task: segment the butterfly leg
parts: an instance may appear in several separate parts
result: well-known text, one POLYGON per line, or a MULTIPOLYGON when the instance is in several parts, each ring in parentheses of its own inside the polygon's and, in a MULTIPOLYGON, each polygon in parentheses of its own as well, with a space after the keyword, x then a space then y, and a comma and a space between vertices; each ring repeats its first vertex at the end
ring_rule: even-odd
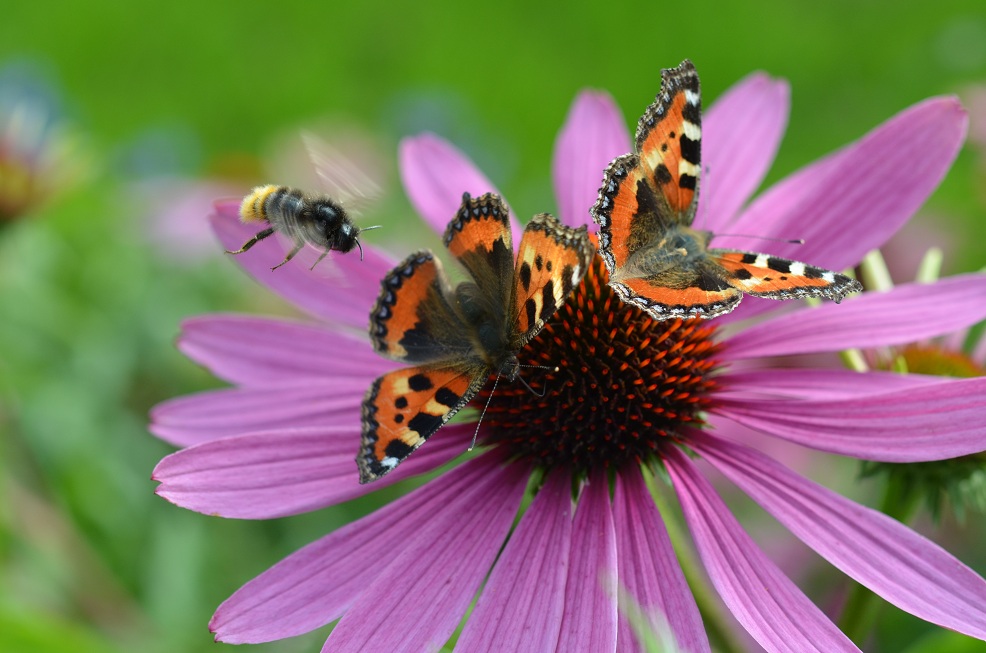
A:
POLYGON ((244 244, 240 249, 234 251, 230 250, 226 250, 226 253, 231 254, 239 254, 248 250, 258 242, 268 237, 274 233, 274 228, 268 228, 258 233, 244 244))
POLYGON ((283 261, 277 265, 271 268, 272 271, 277 269, 284 265, 294 257, 301 249, 305 245, 304 241, 296 242, 295 246, 292 250, 288 252, 283 261))

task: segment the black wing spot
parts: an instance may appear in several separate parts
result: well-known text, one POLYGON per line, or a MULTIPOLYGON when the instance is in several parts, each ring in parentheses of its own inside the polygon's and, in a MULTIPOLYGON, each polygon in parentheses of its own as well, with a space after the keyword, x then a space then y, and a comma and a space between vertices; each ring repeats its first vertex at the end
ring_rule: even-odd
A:
POLYGON ((411 390, 418 392, 431 389, 433 386, 431 379, 426 375, 422 374, 416 374, 408 378, 408 385, 411 390))

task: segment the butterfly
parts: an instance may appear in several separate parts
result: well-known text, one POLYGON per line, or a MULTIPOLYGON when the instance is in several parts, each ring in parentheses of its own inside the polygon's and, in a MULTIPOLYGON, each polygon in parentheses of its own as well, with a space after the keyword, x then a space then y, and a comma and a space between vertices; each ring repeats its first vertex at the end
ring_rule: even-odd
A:
POLYGON ((361 484, 376 480, 394 469, 472 399, 494 373, 513 381, 519 373, 518 351, 536 335, 582 279, 595 252, 585 226, 576 229, 561 225, 551 214, 538 214, 526 225, 515 262, 507 207, 495 193, 474 198, 465 193, 460 209, 445 231, 443 242, 470 277, 453 288, 440 263, 429 250, 413 253, 385 276, 370 318, 370 339, 376 351, 385 357, 410 364, 375 379, 362 403, 362 438, 357 460, 361 484))
POLYGON ((661 91, 639 120, 635 138, 635 151, 614 159, 607 169, 591 214, 599 227, 599 249, 610 275, 609 284, 624 301, 640 307, 657 320, 692 317, 712 318, 732 311, 739 303, 744 293, 771 299, 822 297, 840 301, 845 295, 862 290, 862 285, 848 276, 795 261, 764 254, 707 247, 714 234, 692 228, 697 206, 701 159, 701 107, 699 78, 692 63, 686 60, 676 68, 663 70, 661 91))

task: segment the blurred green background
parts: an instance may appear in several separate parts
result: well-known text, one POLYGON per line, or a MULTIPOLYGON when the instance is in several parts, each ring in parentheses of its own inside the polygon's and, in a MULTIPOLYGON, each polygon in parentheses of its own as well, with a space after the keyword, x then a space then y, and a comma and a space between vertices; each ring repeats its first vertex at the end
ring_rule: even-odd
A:
MULTIPOLYGON (((586 86, 611 92, 631 126, 659 89, 659 70, 691 57, 700 71, 706 105, 739 79, 757 68, 791 81, 792 109, 789 128, 768 183, 863 134, 898 111, 930 95, 954 93, 972 98, 986 80, 986 7, 981 0, 897 3, 868 1, 719 3, 497 3, 497 9, 452 3, 318 3, 284 0, 274 3, 107 3, 6 1, 0 15, 0 73, 38 86, 70 127, 70 169, 58 191, 0 229, 0 651, 216 651, 206 625, 215 607, 235 589, 288 553, 368 510, 378 498, 267 523, 223 521, 179 509, 155 497, 149 471, 172 449, 146 433, 147 410, 157 402, 219 384, 176 352, 173 342, 181 318, 214 310, 291 314, 289 309, 241 274, 203 229, 209 189, 229 196, 268 179, 281 144, 302 126, 341 134, 377 151, 386 192, 372 219, 394 227, 413 215, 395 174, 398 139, 428 129, 447 137, 479 163, 522 215, 555 208, 549 174, 553 142, 575 94, 586 86), (173 210, 201 182, 209 182, 201 215, 173 210)), ((930 242, 945 245, 949 274, 983 266, 986 156, 983 142, 967 146, 947 179, 916 220, 930 242)), ((945 633, 886 606, 872 651, 986 650, 981 643, 945 633)), ((962 523, 920 521, 920 527, 982 573, 986 569, 981 516, 962 523)), ((840 574, 792 572, 814 598, 837 596, 844 587, 840 574)), ((856 467, 844 464, 827 484, 871 502, 872 484, 853 484, 856 467)), ((252 648, 257 651, 317 651, 326 629, 308 636, 252 648)), ((397 227, 374 232, 374 244, 407 240, 397 227)), ((986 115, 971 116, 982 131, 986 115)))

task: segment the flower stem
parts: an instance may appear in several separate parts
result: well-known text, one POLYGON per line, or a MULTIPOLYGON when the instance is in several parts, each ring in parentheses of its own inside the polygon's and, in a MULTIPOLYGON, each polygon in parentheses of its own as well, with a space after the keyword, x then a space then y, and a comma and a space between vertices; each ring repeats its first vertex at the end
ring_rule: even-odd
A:
POLYGON ((709 586, 692 549, 689 545, 677 513, 660 490, 657 483, 652 483, 651 494, 661 514, 681 568, 701 613, 706 631, 713 645, 713 650, 722 653, 741 653, 745 650, 736 639, 733 630, 724 615, 713 588, 709 586))

